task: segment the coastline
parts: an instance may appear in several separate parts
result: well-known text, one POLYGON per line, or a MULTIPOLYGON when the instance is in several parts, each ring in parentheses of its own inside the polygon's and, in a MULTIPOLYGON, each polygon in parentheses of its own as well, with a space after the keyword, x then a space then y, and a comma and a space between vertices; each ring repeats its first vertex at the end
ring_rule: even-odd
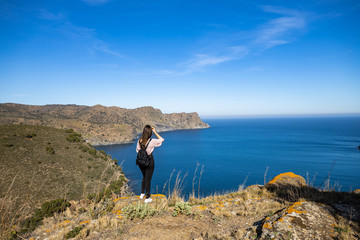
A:
MULTIPOLYGON (((135 140, 139 138, 140 134, 139 134, 130 141, 126 142, 107 142, 103 144, 92 144, 87 140, 85 141, 91 144, 92 146, 96 147, 105 146, 118 145, 122 145, 131 144, 135 143, 135 140)), ((211 127, 209 124, 205 123, 207 126, 202 127, 184 128, 174 129, 158 130, 158 133, 171 132, 177 131, 190 130, 196 130, 207 129, 211 127)))

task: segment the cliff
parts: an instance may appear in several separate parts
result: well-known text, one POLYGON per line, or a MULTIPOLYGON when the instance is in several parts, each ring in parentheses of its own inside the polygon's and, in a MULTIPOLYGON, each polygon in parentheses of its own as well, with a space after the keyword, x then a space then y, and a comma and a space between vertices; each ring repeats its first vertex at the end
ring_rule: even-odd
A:
POLYGON ((117 107, 107 107, 100 105, 91 106, 68 105, 46 105, 42 106, 26 105, 10 103, 0 104, 0 124, 18 124, 37 125, 53 127, 63 129, 73 129, 77 132, 81 133, 85 140, 93 145, 106 145, 132 142, 142 131, 143 127, 147 124, 157 127, 158 132, 185 129, 207 128, 210 126, 201 120, 197 113, 180 113, 164 114, 158 109, 151 107, 144 107, 133 109, 128 109, 117 107))

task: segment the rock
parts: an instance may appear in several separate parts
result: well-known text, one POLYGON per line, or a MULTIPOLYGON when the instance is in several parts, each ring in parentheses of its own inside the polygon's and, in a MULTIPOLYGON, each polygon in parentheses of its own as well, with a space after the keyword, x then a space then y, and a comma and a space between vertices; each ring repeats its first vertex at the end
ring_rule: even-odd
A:
POLYGON ((312 202, 303 201, 299 201, 272 216, 265 219, 261 228, 261 234, 260 239, 331 239, 335 237, 334 231, 337 224, 336 220, 333 216, 330 209, 321 204, 312 202))
POLYGON ((288 173, 283 173, 277 176, 267 183, 267 186, 272 185, 278 185, 276 186, 283 185, 292 185, 296 187, 299 187, 306 186, 306 182, 304 178, 302 176, 298 175, 295 174, 291 172, 286 172, 288 173))
POLYGON ((358 194, 360 194, 360 189, 355 189, 357 190, 353 190, 353 193, 358 194))

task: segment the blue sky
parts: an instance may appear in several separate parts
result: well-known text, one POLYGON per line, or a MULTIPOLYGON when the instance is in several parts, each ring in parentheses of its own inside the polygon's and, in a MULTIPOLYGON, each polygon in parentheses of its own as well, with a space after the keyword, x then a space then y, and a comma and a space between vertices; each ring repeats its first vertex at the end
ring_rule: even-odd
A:
POLYGON ((66 0, 39 1, 1 0, 0 5, 0 102, 11 102, 40 105, 47 104, 68 104, 116 106, 130 108, 153 105, 165 112, 198 112, 201 116, 323 114, 360 113, 360 4, 358 0, 270 1, 201 1, 174 1, 66 0))

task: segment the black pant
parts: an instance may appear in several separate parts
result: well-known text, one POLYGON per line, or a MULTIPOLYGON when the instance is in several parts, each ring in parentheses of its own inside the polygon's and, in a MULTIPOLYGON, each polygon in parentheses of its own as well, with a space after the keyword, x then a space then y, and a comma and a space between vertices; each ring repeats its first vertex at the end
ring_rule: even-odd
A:
POLYGON ((150 158, 150 163, 149 167, 145 168, 140 168, 141 171, 143 176, 141 191, 141 193, 145 193, 145 189, 146 191, 146 198, 148 198, 150 197, 150 193, 151 181, 154 170, 155 165, 153 156, 151 153, 150 158))

